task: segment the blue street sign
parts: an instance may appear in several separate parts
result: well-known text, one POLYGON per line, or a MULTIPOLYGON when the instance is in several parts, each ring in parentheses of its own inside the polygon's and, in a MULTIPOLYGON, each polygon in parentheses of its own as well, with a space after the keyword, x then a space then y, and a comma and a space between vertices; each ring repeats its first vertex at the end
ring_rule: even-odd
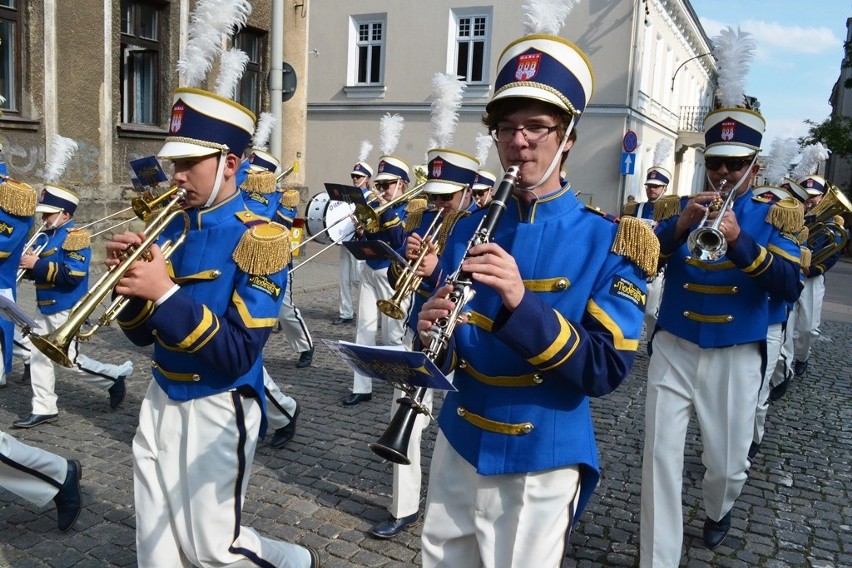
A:
POLYGON ((626 152, 622 152, 621 156, 620 175, 632 175, 634 174, 636 158, 635 157, 635 153, 626 152))

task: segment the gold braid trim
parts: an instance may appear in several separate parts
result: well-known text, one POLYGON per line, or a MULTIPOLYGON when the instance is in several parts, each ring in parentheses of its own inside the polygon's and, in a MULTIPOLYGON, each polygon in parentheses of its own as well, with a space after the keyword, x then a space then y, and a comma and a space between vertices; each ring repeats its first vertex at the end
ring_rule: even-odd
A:
POLYGON ((800 266, 805 268, 810 267, 812 260, 812 252, 809 248, 805 246, 801 246, 800 249, 801 250, 800 257, 800 266))
POLYGON ((569 110, 573 115, 578 116, 581 114, 566 96, 552 86, 542 83, 531 81, 516 81, 505 85, 495 92, 492 100, 498 95, 509 88, 526 87, 543 90, 557 97, 569 110))
POLYGON ((439 255, 442 252, 447 240, 451 233, 455 225, 460 219, 469 215, 469 211, 465 210, 456 210, 447 214, 441 225, 436 243, 439 255))
POLYGON ((792 198, 786 198, 777 202, 771 206, 766 218, 766 221, 785 233, 794 233, 802 227, 804 219, 804 210, 802 204, 792 198))
POLYGON ((618 229, 610 252, 627 257, 643 271, 648 278, 657 274, 657 267, 660 251, 659 241, 649 226, 640 220, 633 217, 624 217, 619 220, 618 229))
POLYGON ((635 201, 626 204, 623 210, 623 214, 627 216, 634 216, 637 214, 639 203, 635 201))
POLYGON ((265 170, 263 171, 250 171, 240 188, 246 191, 264 194, 272 193, 276 191, 277 177, 274 173, 265 170))
POLYGON ((404 231, 407 233, 412 233, 415 229, 419 227, 422 222, 423 214, 427 209, 425 206, 414 210, 407 210, 406 219, 404 225, 404 231))
POLYGON ((86 230, 70 229, 67 234, 66 238, 63 243, 62 249, 68 251, 78 251, 90 247, 91 243, 91 234, 86 230))
POLYGON ((35 215, 38 198, 35 190, 31 186, 8 178, 4 178, 0 184, 0 209, 10 214, 21 217, 29 217, 35 215))
POLYGON ((796 235, 796 239, 799 245, 806 245, 809 235, 809 228, 805 225, 796 235))
POLYGON ((249 228, 243 235, 232 256, 241 270, 251 275, 268 275, 278 272, 288 265, 290 258, 290 246, 289 239, 290 231, 278 223, 270 222, 255 225, 249 228))
POLYGON ((293 208, 298 206, 300 202, 301 198, 299 191, 294 189, 290 189, 283 192, 280 201, 281 205, 287 208, 293 208))
POLYGON ((227 145, 187 137, 177 136, 167 136, 165 140, 167 142, 186 143, 218 150, 224 152, 230 151, 227 145))
POLYGON ((655 202, 653 219, 655 222, 659 222, 677 215, 680 213, 680 197, 677 195, 662 196, 655 202))

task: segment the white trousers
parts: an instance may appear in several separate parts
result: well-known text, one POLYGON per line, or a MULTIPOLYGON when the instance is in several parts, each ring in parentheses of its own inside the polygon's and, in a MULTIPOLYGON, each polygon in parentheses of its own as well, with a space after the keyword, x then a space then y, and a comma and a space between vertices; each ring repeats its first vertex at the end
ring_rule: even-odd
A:
POLYGON ((305 322, 300 312, 293 302, 292 291, 292 273, 289 273, 287 280, 283 302, 278 315, 278 320, 281 324, 289 345, 290 349, 297 353, 308 351, 313 347, 313 343, 311 335, 305 322))
MULTIPOLYGON (((362 275, 362 282, 359 295, 357 326, 355 343, 362 345, 377 345, 377 332, 381 321, 381 340, 379 344, 389 346, 400 345, 404 344, 405 328, 404 324, 405 318, 398 320, 387 316, 378 310, 377 301, 381 299, 390 299, 395 291, 388 281, 386 268, 378 270, 374 270, 365 265, 362 275)), ((355 372, 353 382, 353 393, 357 394, 372 393, 372 380, 368 377, 359 373, 355 372)), ((400 305, 402 310, 406 312, 410 309, 411 301, 410 297, 400 305)))
POLYGON ((748 450, 751 442, 761 378, 761 348, 758 342, 717 349, 703 349, 664 330, 659 330, 655 336, 653 354, 649 363, 645 417, 645 435, 642 476, 640 530, 640 566, 650 568, 677 567, 680 561, 683 533, 682 488, 685 441, 691 413, 695 411, 703 445, 702 462, 706 469, 703 481, 704 508, 707 518, 718 521, 731 509, 747 478, 748 450))
POLYGON ((285 427, 291 420, 297 405, 296 401, 283 393, 264 367, 263 369, 264 381, 264 391, 266 399, 266 407, 267 413, 268 429, 273 432, 278 429, 285 427))
POLYGON ((646 306, 644 318, 645 332, 646 338, 650 339, 652 333, 656 325, 665 279, 664 272, 661 272, 647 284, 646 306))
POLYGON ((482 476, 451 447, 443 434, 439 432, 430 468, 430 477, 421 543, 423 568, 558 568, 561 564, 579 493, 579 473, 576 466, 530 473, 490 476, 482 476))
POLYGON ((43 506, 53 499, 65 481, 67 474, 67 460, 53 453, 22 443, 12 436, 0 430, 0 486, 39 506, 43 506))
POLYGON ((356 259, 344 246, 339 246, 339 261, 339 317, 345 319, 350 319, 354 317, 354 312, 352 298, 352 285, 359 289, 361 284, 362 273, 365 262, 356 259))
POLYGON ((825 290, 825 276, 821 275, 811 278, 805 278, 804 287, 795 308, 798 310, 796 326, 795 349, 795 360, 800 361, 806 361, 810 355, 812 343, 819 335, 819 329, 821 321, 821 313, 825 290))
POLYGON ((784 338, 783 327, 781 323, 769 325, 766 339, 767 359, 767 363, 758 397, 758 402, 756 410, 752 442, 756 444, 760 444, 763 438, 765 429, 765 423, 769 405, 769 396, 772 384, 772 379, 780 356, 781 348, 784 338))
POLYGON ((771 386, 774 387, 781 384, 788 378, 792 378, 793 374, 794 344, 794 339, 796 323, 796 309, 792 309, 789 313, 785 330, 783 334, 780 349, 779 357, 775 365, 771 380, 771 386))
MULTIPOLYGON (((389 511, 393 517, 400 518, 408 516, 418 512, 420 508, 420 498, 422 483, 421 446, 422 432, 428 425, 431 419, 426 415, 418 413, 412 432, 406 454, 410 461, 410 465, 393 464, 393 488, 392 501, 389 511)), ((403 391, 394 388, 394 396, 391 408, 391 419, 400 406, 396 401, 404 395, 403 391)), ((433 397, 433 389, 427 389, 422 403, 431 413, 433 397)))
MULTIPOLYGON (((33 392, 32 407, 32 414, 39 415, 54 414, 58 413, 57 398, 55 391, 55 371, 53 361, 32 345, 26 337, 23 344, 30 349, 31 383, 33 392)), ((72 340, 68 352, 69 357, 76 365, 68 371, 73 371, 84 381, 100 388, 108 389, 114 385, 117 377, 130 375, 133 370, 132 362, 128 360, 121 366, 103 363, 78 353, 78 341, 72 340)), ((59 328, 68 319, 69 309, 49 315, 38 314, 35 319, 42 327, 39 334, 47 334, 59 328)))
POLYGON ((137 559, 139 568, 184 567, 253 567, 268 565, 285 568, 307 568, 310 564, 310 553, 300 546, 259 536, 254 530, 240 525, 240 516, 256 447, 261 418, 261 408, 257 398, 246 398, 233 391, 187 401, 172 401, 153 379, 141 405, 139 425, 133 442, 137 559))

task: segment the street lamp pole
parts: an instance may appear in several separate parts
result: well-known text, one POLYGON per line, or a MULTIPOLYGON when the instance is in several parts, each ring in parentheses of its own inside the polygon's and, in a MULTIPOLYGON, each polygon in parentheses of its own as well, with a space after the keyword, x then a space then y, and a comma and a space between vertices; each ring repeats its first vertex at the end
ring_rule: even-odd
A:
POLYGON ((711 55, 711 52, 707 52, 692 57, 686 60, 679 65, 675 71, 672 78, 671 89, 672 93, 674 91, 675 81, 677 75, 681 68, 689 62, 696 59, 706 56, 711 55))

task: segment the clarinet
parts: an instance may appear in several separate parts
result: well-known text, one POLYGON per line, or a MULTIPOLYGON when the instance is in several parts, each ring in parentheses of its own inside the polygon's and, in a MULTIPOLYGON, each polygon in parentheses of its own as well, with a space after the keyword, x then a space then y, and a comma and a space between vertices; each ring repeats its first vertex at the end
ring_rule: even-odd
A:
MULTIPOLYGON (((464 306, 475 296, 472 274, 461 269, 461 265, 470 257, 470 250, 475 246, 489 242, 506 208, 506 203, 517 181, 519 170, 518 166, 510 166, 506 172, 485 215, 466 246, 465 252, 457 269, 446 281, 454 287, 447 298, 455 304, 450 314, 436 321, 429 332, 430 342, 423 352, 433 363, 439 360, 444 354, 454 330, 460 319, 464 306)), ((379 456, 394 463, 408 465, 412 462, 406 455, 411 436, 418 414, 430 415, 428 409, 422 404, 427 390, 424 386, 413 390, 413 395, 408 393, 398 400, 400 406, 383 434, 378 441, 369 445, 370 449, 379 456)))

